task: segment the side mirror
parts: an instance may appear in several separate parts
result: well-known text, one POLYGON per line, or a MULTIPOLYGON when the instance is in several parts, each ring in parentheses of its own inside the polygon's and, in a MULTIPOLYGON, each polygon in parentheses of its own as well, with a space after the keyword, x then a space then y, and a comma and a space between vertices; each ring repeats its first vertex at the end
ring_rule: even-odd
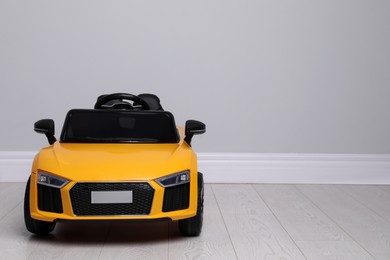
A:
POLYGON ((187 120, 185 126, 185 136, 184 140, 191 146, 191 143, 193 135, 195 135, 202 134, 206 132, 206 125, 203 123, 199 121, 193 120, 187 120))
POLYGON ((55 125, 53 120, 51 119, 44 119, 37 121, 34 125, 34 131, 41 134, 45 134, 47 138, 50 145, 52 145, 56 140, 55 136, 54 138, 55 130, 55 125))

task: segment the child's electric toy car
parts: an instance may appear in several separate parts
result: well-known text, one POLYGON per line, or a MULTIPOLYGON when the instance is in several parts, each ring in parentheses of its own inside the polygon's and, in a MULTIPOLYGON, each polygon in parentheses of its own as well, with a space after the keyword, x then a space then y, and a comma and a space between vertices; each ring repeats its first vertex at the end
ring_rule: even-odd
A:
POLYGON ((108 95, 103 95, 98 98, 94 109, 72 109, 67 114, 59 142, 54 136, 54 120, 44 119, 35 123, 34 128, 36 132, 45 134, 50 144, 39 152, 34 159, 31 174, 26 186, 24 206, 25 225, 30 232, 41 235, 49 233, 53 230, 57 222, 65 221, 166 220, 178 220, 179 229, 183 235, 195 236, 200 234, 203 220, 203 175, 197 171, 197 157, 191 148, 192 135, 205 133, 205 125, 198 121, 188 119, 184 129, 176 126, 173 115, 163 109, 157 96, 150 94, 135 95, 119 93, 108 95))

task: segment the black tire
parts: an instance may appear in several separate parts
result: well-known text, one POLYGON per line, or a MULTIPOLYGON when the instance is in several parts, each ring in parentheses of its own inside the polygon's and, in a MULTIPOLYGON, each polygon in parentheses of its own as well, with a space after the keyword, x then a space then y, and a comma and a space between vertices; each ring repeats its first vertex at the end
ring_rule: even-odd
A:
POLYGON ((179 229, 182 235, 187 236, 197 236, 201 233, 203 222, 203 217, 204 191, 204 187, 203 174, 199 172, 198 173, 198 202, 197 213, 194 217, 186 219, 180 220, 179 221, 178 226, 179 224, 179 229))
POLYGON ((54 222, 48 222, 32 219, 30 213, 30 181, 31 177, 29 177, 26 187, 25 191, 24 204, 24 217, 25 225, 28 231, 35 234, 40 235, 44 235, 48 234, 54 230, 56 223, 54 222))

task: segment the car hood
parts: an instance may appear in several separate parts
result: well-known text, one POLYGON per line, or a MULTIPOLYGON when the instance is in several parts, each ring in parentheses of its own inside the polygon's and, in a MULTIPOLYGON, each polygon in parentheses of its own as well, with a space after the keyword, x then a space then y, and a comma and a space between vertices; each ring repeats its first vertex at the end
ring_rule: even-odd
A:
POLYGON ((74 181, 99 181, 106 180, 111 181, 144 180, 153 179, 188 169, 193 166, 193 163, 196 156, 188 146, 180 144, 91 144, 61 143, 57 142, 52 146, 42 149, 37 158, 36 168, 45 171, 50 172, 74 181))

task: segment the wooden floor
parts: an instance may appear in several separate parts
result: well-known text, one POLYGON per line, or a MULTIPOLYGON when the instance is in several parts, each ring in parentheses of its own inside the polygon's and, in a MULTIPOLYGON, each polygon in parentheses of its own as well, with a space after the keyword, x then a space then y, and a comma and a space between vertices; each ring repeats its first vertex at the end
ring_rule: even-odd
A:
POLYGON ((301 259, 356 259, 390 259, 390 186, 356 185, 307 185, 207 184, 205 192, 205 212, 204 227, 201 236, 194 238, 185 238, 180 236, 176 222, 142 223, 59 223, 52 235, 42 238, 32 235, 25 230, 22 213, 24 188, 24 183, 0 183, 0 259, 160 259, 301 259))

